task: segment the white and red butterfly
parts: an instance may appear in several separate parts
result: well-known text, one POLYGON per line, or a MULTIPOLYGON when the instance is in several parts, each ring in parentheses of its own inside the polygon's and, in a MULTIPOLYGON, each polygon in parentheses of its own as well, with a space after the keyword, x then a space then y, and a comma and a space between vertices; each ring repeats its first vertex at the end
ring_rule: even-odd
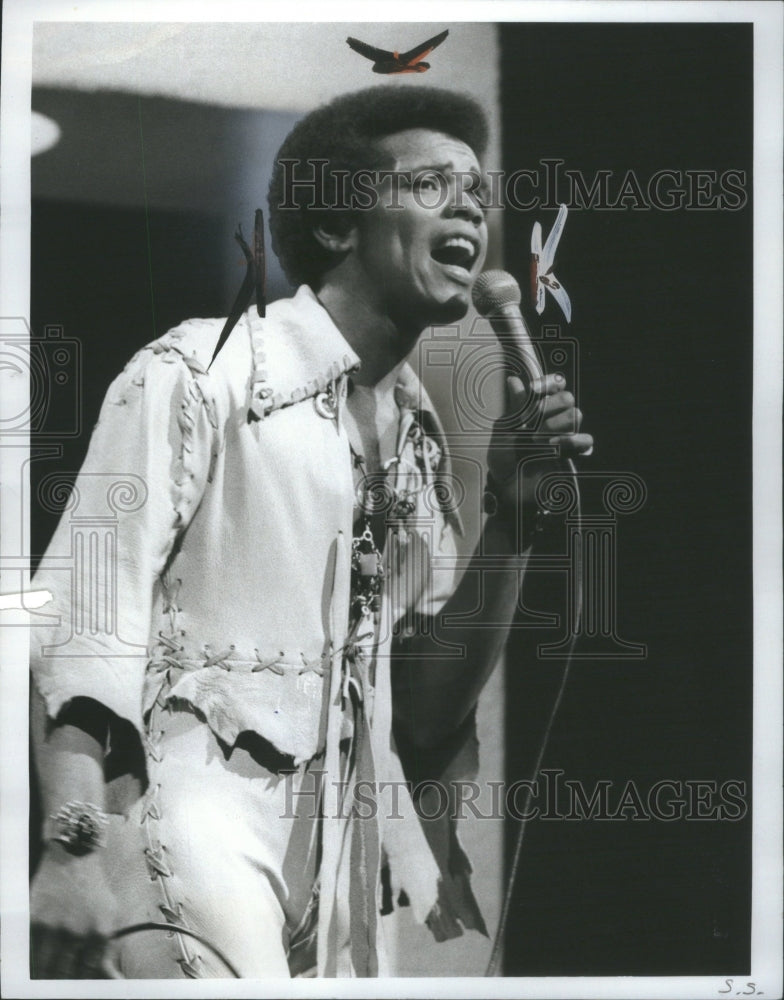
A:
POLYGON ((553 273, 554 260, 557 246, 564 228, 568 210, 566 204, 561 204, 555 223, 543 247, 542 246, 542 228, 538 221, 534 224, 531 240, 531 292, 536 308, 537 313, 541 315, 544 311, 546 299, 546 290, 550 291, 562 310, 567 321, 571 321, 571 304, 568 294, 553 273))

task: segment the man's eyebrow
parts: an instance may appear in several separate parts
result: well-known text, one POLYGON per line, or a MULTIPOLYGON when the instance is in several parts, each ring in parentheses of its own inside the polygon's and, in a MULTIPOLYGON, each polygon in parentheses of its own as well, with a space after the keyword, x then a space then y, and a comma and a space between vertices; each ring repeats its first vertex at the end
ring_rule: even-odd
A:
MULTIPOLYGON (((487 173, 480 166, 474 166, 466 171, 459 171, 462 176, 474 175, 478 180, 478 184, 472 184, 469 190, 478 195, 481 203, 489 199, 491 190, 487 173)), ((455 171, 454 165, 451 161, 447 163, 414 165, 400 169, 400 174, 410 174, 412 178, 429 171, 436 172, 443 175, 455 171)))
POLYGON ((471 176, 477 178, 478 183, 472 184, 469 190, 480 195, 480 199, 490 198, 490 185, 487 173, 480 166, 473 166, 467 170, 459 172, 455 170, 454 164, 450 162, 446 164, 417 167, 411 168, 411 173, 415 175, 420 172, 431 170, 441 173, 456 172, 463 176, 471 176))
MULTIPOLYGON (((405 172, 410 172, 414 174, 426 171, 431 171, 443 173, 455 172, 455 166, 451 161, 446 163, 436 164, 430 164, 414 165, 404 168, 405 172)), ((472 167, 466 171, 460 171, 460 173, 467 174, 476 174, 481 177, 482 173, 481 169, 478 167, 472 167)))

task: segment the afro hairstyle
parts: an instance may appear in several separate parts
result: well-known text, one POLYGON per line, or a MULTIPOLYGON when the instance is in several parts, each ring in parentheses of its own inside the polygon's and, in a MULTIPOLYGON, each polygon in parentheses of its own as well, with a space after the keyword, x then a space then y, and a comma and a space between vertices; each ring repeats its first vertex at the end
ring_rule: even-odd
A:
POLYGON ((338 171, 347 171, 349 176, 362 169, 378 169, 381 165, 379 154, 374 148, 374 140, 408 129, 423 128, 444 133, 465 142, 482 160, 488 143, 488 126, 485 111, 472 97, 461 93, 426 86, 380 85, 340 96, 314 110, 296 124, 278 151, 268 193, 269 217, 273 248, 289 281, 295 286, 306 283, 317 289, 335 256, 315 240, 313 229, 324 220, 325 213, 350 212, 348 208, 323 208, 338 205, 338 171), (313 177, 313 182, 285 191, 287 180, 283 160, 299 165, 315 160, 327 161, 322 171, 312 168, 306 179, 313 177))

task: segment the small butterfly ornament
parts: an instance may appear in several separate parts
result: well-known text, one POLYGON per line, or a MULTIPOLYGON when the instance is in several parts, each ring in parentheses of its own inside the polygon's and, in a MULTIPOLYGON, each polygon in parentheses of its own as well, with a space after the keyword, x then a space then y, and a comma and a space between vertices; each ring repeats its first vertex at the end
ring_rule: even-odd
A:
POLYGON ((447 29, 417 46, 409 51, 402 53, 385 50, 372 46, 355 38, 349 37, 345 40, 352 49, 373 62, 372 72, 380 74, 402 74, 426 72, 430 67, 429 63, 423 61, 425 57, 443 42, 450 33, 447 29))
POLYGON ((571 304, 567 292, 556 278, 553 272, 555 253, 564 228, 568 210, 566 204, 561 204, 556 220, 542 249, 542 228, 538 221, 534 224, 531 240, 531 291, 537 313, 541 315, 544 311, 546 300, 546 291, 549 290, 563 312, 567 322, 571 321, 571 304))

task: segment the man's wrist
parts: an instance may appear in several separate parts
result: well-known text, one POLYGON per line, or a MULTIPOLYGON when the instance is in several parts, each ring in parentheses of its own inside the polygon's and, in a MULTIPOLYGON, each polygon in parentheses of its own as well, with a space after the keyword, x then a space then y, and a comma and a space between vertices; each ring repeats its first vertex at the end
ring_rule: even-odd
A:
POLYGON ((106 844, 106 831, 109 821, 107 814, 94 803, 75 800, 69 800, 55 812, 51 813, 45 822, 44 829, 45 840, 57 843, 71 855, 80 856, 92 853, 106 844))
POLYGON ((529 549, 544 531, 550 514, 549 510, 531 503, 518 503, 518 495, 516 490, 514 500, 509 500, 509 487, 512 482, 517 480, 517 471, 505 480, 499 481, 488 469, 483 495, 483 509, 488 518, 488 522, 519 538, 521 550, 529 549))

